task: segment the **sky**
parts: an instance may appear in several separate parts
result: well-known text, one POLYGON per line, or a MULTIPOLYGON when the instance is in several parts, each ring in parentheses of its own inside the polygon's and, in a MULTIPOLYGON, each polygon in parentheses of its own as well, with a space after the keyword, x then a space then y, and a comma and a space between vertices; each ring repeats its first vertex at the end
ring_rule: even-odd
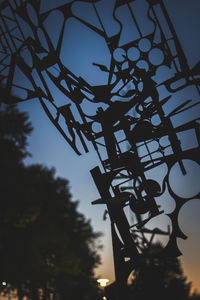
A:
MULTIPOLYGON (((105 207, 99 205, 95 206, 91 205, 91 202, 99 197, 98 193, 89 171, 96 166, 100 164, 97 156, 91 145, 89 145, 89 152, 80 156, 74 153, 45 114, 38 101, 36 99, 29 101, 18 104, 19 109, 23 111, 27 111, 30 117, 34 130, 28 142, 28 150, 33 155, 25 160, 26 165, 35 163, 39 163, 49 167, 55 167, 56 175, 69 179, 71 191, 74 200, 80 200, 79 209, 91 223, 95 231, 103 232, 103 236, 100 241, 104 246, 101 252, 102 260, 102 264, 96 271, 97 276, 103 278, 114 279, 111 238, 110 235, 110 224, 109 220, 103 221, 103 216, 105 207)), ((74 73, 82 76, 92 83, 101 83, 105 80, 95 68, 88 65, 88 57, 92 62, 97 61, 102 64, 108 64, 108 51, 103 43, 99 46, 100 39, 82 29, 79 24, 72 20, 67 29, 66 27, 67 36, 66 41, 61 51, 61 59, 70 69, 74 73), (69 29, 74 28, 72 32, 69 29), (87 43, 84 42, 87 37, 87 43)), ((168 13, 172 20, 189 64, 192 68, 199 60, 200 46, 199 36, 200 20, 199 16, 200 8, 200 0, 164 0, 168 13)), ((188 240, 182 240, 178 239, 178 244, 183 256, 181 256, 181 261, 188 280, 193 282, 193 288, 200 289, 200 276, 199 272, 200 266, 199 254, 200 250, 200 244, 199 229, 200 223, 198 215, 200 208, 199 200, 194 199, 183 206, 179 216, 179 224, 184 233, 188 236, 188 240)), ((173 168, 172 181, 172 186, 175 182, 179 193, 195 192, 199 190, 199 184, 200 174, 199 169, 192 165, 193 180, 187 177, 177 176, 178 170, 173 168)), ((107 10, 104 21, 107 31, 112 30, 119 30, 110 18, 109 9, 107 10)), ((166 230, 167 216, 160 216, 156 221, 157 223, 152 222, 152 225, 159 226, 166 230)), ((193 89, 189 88, 183 92, 189 97, 198 97, 193 89)), ((168 199, 169 204, 162 203, 167 213, 171 211, 173 207, 172 201, 168 199)), ((200 110, 197 108, 191 111, 190 117, 200 116, 200 110)), ((131 38, 130 30, 126 30, 123 34, 122 40, 131 38)), ((59 26, 59 21, 52 30, 52 38, 56 40, 56 31, 59 26)), ((188 137, 187 144, 193 143, 192 137, 188 137)), ((180 123, 185 121, 188 117, 186 114, 182 116, 185 120, 179 120, 180 123)), ((74 7, 75 13, 80 14, 78 8, 74 7)), ((42 1, 44 11, 47 2, 42 1)), ((54 1, 49 1, 47 5, 51 5, 54 1)), ((63 98, 58 92, 57 98, 63 98)), ((109 0, 111 7, 113 1, 109 0)), ((59 1, 60 4, 65 1, 59 1)))

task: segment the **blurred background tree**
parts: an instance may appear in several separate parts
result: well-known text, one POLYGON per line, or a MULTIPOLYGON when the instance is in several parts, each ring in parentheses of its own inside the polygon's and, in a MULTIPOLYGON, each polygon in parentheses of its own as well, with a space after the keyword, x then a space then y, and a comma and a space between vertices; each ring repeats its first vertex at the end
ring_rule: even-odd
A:
POLYGON ((26 296, 29 299, 60 299, 98 299, 99 294, 93 270, 100 262, 96 241, 100 234, 94 233, 90 223, 77 209, 78 203, 73 201, 69 189, 69 182, 65 179, 55 177, 55 170, 46 168, 40 165, 25 166, 22 159, 29 155, 27 151, 27 138, 32 129, 26 113, 19 112, 15 105, 8 106, 1 101, 0 108, 0 182, 1 197, 0 224, 0 278, 2 294, 8 294, 12 291, 16 291, 19 300, 26 296))
POLYGON ((158 253, 162 250, 163 247, 161 243, 158 242, 151 245, 151 248, 147 249, 147 258, 137 267, 135 269, 132 276, 132 282, 130 288, 131 299, 137 300, 158 299, 168 300, 171 299, 179 299, 183 300, 194 299, 200 299, 200 295, 196 294, 191 295, 191 289, 192 283, 187 281, 182 269, 181 264, 179 259, 175 257, 159 257, 158 253), (152 254, 151 258, 148 254, 152 254))

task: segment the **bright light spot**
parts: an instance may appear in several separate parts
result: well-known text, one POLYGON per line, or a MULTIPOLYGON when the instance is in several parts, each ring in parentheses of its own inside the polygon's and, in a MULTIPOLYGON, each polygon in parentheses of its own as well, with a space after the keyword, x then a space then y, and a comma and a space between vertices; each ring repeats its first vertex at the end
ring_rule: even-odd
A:
POLYGON ((107 298, 105 296, 101 299, 106 300, 107 300, 107 298))
POLYGON ((105 287, 106 285, 109 281, 108 279, 98 279, 97 282, 101 285, 99 286, 105 287))
POLYGON ((6 286, 7 283, 4 281, 2 283, 3 286, 6 286))

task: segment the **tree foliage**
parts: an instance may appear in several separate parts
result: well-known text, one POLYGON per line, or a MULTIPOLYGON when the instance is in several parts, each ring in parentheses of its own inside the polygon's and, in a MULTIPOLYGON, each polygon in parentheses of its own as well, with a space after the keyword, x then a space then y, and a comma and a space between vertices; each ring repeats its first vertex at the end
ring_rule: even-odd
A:
POLYGON ((23 158, 28 155, 26 148, 28 135, 32 129, 26 114, 19 112, 15 106, 0 105, 0 124, 1 128, 0 139, 1 147, 0 166, 1 184, 0 237, 0 281, 8 283, 1 287, 6 294, 12 290, 17 290, 19 300, 24 296, 37 300, 41 296, 45 299, 50 299, 50 294, 59 299, 93 299, 97 291, 94 282, 94 267, 99 264, 99 257, 96 246, 95 241, 99 234, 93 232, 91 225, 77 209, 78 203, 73 201, 69 189, 69 182, 65 179, 55 177, 55 170, 38 165, 34 165, 26 167, 23 163, 23 158))
POLYGON ((0 145, 1 143, 0 151, 1 159, 0 164, 10 165, 22 163, 22 159, 26 157, 28 153, 26 149, 27 143, 27 136, 31 133, 32 129, 31 124, 28 120, 28 115, 25 113, 19 111, 15 105, 10 105, 10 106, 0 103, 0 145))
POLYGON ((139 266, 135 270, 133 274, 133 280, 130 288, 132 299, 138 300, 157 299, 169 300, 170 299, 177 299, 186 300, 190 298, 191 282, 187 283, 187 279, 184 275, 179 259, 175 257, 160 257, 155 254, 159 253, 162 247, 161 243, 156 243, 151 245, 149 252, 152 256, 147 256, 139 266))

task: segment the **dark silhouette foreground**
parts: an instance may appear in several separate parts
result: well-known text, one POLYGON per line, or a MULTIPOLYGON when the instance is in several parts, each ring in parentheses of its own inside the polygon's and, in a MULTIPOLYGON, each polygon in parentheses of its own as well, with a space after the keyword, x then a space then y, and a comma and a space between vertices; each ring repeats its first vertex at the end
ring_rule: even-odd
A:
POLYGON ((1 294, 9 295, 13 292, 17 292, 17 296, 19 300, 25 297, 32 300, 43 299, 47 300, 52 296, 56 299, 98 299, 98 293, 93 271, 95 266, 99 265, 99 258, 95 244, 98 233, 94 233, 90 224, 77 210, 77 202, 72 201, 72 196, 69 191, 69 182, 64 179, 55 177, 54 171, 40 165, 24 166, 23 159, 28 155, 27 148, 27 136, 31 133, 32 129, 26 114, 19 112, 15 106, 0 105, 0 179, 1 192, 0 229, 0 281, 5 283, 0 288, 1 294))

